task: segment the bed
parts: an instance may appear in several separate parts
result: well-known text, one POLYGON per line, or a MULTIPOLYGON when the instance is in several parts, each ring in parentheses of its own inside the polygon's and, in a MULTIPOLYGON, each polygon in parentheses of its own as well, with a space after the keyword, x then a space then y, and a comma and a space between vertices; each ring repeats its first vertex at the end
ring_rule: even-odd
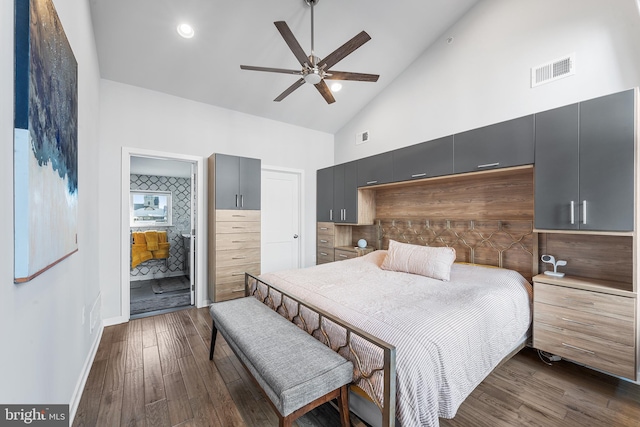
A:
MULTIPOLYGON (((438 417, 452 418, 459 406, 474 388, 504 359, 523 346, 531 324, 532 287, 523 274, 511 269, 491 267, 474 263, 477 250, 496 255, 494 265, 500 265, 507 257, 525 259, 511 254, 523 252, 530 255, 524 270, 532 268, 532 247, 522 242, 535 241, 531 232, 517 233, 505 231, 504 222, 497 222, 490 233, 479 232, 474 222, 465 227, 448 222, 442 227, 426 222, 394 222, 392 227, 378 222, 380 243, 390 250, 379 250, 359 258, 302 269, 263 274, 258 278, 249 277, 246 290, 355 363, 354 382, 381 411, 384 425, 394 425, 396 417, 402 427, 439 425, 438 417), (410 248, 455 247, 454 258, 459 262, 450 264, 448 280, 403 271, 407 267, 387 269, 389 259, 398 259, 397 246, 389 248, 390 244, 402 245, 394 239, 412 243, 420 233, 419 244, 410 248), (469 244, 471 234, 477 237, 473 244, 469 244), (424 241, 428 234, 431 245, 424 241)), ((492 257, 483 255, 484 262, 492 257)))

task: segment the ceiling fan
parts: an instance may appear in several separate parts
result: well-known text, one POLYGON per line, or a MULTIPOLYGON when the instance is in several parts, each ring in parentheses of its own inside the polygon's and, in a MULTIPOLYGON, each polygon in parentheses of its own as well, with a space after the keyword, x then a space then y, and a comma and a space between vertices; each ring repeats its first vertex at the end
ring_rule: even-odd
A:
POLYGON ((262 71, 298 75, 302 77, 273 100, 279 102, 305 83, 313 84, 329 105, 336 101, 324 80, 344 80, 374 82, 378 81, 379 75, 329 70, 333 66, 372 38, 364 31, 359 33, 326 57, 322 59, 316 56, 314 50, 314 6, 320 0, 303 0, 311 9, 311 54, 307 56, 285 21, 273 22, 302 67, 302 70, 295 70, 241 65, 240 68, 244 70, 262 71))

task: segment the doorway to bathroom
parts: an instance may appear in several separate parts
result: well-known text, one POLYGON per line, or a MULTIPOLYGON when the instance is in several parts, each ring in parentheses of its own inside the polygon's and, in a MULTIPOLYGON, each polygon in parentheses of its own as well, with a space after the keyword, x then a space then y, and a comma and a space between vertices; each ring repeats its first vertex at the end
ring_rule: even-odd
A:
POLYGON ((126 271, 123 271, 122 304, 123 317, 130 319, 149 316, 185 308, 196 304, 196 297, 199 289, 197 257, 198 253, 197 235, 198 223, 198 190, 200 159, 186 156, 133 151, 123 156, 123 204, 128 216, 123 218, 123 228, 126 232, 126 271), (128 167, 125 186, 125 161, 128 167))

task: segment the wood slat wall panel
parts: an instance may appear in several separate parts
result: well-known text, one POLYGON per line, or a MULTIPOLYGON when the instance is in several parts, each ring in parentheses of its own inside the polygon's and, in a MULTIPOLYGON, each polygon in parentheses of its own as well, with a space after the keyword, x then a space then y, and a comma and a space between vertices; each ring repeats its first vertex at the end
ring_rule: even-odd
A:
POLYGON ((376 218, 420 217, 439 218, 454 218, 464 220, 499 219, 520 219, 533 220, 533 168, 526 168, 488 174, 466 175, 456 178, 439 179, 401 187, 379 188, 376 192, 376 218))

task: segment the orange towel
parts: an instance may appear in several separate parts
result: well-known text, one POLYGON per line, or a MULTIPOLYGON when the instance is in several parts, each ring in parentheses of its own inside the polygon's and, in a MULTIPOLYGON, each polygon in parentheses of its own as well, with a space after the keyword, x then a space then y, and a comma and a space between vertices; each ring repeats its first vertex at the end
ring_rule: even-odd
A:
POLYGON ((158 232, 155 230, 149 230, 144 232, 145 238, 146 239, 147 249, 150 251, 158 250, 158 232))
POLYGON ((133 244, 145 245, 146 247, 146 241, 144 232, 133 232, 133 244))
POLYGON ((150 259, 152 259, 153 255, 152 252, 148 251, 146 244, 133 244, 131 248, 131 268, 134 268, 141 263, 150 259))
POLYGON ((167 231, 157 231, 158 241, 158 249, 153 251, 152 252, 154 259, 160 259, 169 258, 170 254, 170 243, 167 242, 167 231))

